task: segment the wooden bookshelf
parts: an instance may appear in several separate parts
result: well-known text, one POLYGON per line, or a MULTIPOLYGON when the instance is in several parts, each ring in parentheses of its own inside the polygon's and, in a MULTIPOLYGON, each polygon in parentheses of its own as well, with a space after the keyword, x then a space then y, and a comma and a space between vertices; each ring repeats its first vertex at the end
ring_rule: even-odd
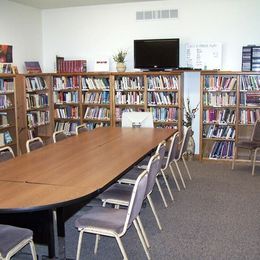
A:
POLYGON ((20 155, 19 144, 18 133, 17 114, 16 83, 16 76, 12 74, 0 74, 0 147, 7 146, 7 145, 11 147, 16 155, 20 155))

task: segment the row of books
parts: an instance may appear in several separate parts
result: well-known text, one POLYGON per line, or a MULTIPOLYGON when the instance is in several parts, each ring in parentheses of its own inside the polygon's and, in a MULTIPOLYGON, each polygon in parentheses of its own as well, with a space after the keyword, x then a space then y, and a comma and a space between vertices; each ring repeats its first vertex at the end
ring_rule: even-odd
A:
POLYGON ((246 76, 241 76, 240 81, 240 90, 251 91, 259 91, 260 89, 260 76, 258 75, 244 75, 246 76))
POLYGON ((240 93, 240 104, 243 105, 247 105, 260 106, 260 91, 257 93, 240 93))
POLYGON ((149 76, 148 78, 147 76, 148 90, 156 90, 154 89, 161 90, 165 89, 174 90, 178 90, 179 83, 178 82, 178 77, 176 76, 149 76))
POLYGON ((231 126, 217 125, 211 125, 208 127, 204 127, 203 136, 203 137, 210 138, 217 138, 230 139, 234 139, 235 137, 235 128, 231 126))
POLYGON ((70 119, 79 119, 79 110, 77 106, 67 106, 63 108, 56 108, 54 111, 54 116, 55 118, 70 119))
POLYGON ((4 146, 12 143, 13 141, 13 139, 9 131, 3 131, 5 132, 0 132, 0 146, 4 146))
POLYGON ((48 106, 48 94, 43 94, 45 93, 39 94, 31 94, 27 93, 26 96, 26 105, 27 109, 38 108, 44 107, 48 106))
POLYGON ((159 92, 148 92, 148 104, 151 105, 177 105, 178 103, 178 95, 177 93, 159 92))
POLYGON ((28 128, 31 128, 47 124, 50 122, 49 113, 49 111, 29 111, 31 112, 27 113, 27 122, 28 128))
POLYGON ((110 93, 108 92, 94 92, 88 93, 90 92, 85 92, 84 94, 83 92, 82 98, 83 102, 87 104, 109 104, 110 102, 110 93))
POLYGON ((27 77, 25 78, 26 86, 26 91, 29 92, 34 91, 47 89, 47 84, 43 77, 38 77, 38 76, 36 77, 27 77))
POLYGON ((9 126, 9 123, 8 116, 7 112, 0 112, 0 129, 1 127, 5 127, 9 126))
POLYGON ((206 75, 204 78, 204 89, 207 90, 214 90, 216 91, 221 90, 225 90, 227 91, 236 90, 237 82, 237 78, 232 76, 226 76, 210 75, 206 75))
POLYGON ((139 90, 144 89, 144 82, 143 77, 139 76, 135 76, 137 77, 116 77, 115 84, 115 90, 139 90))
POLYGON ((78 89, 80 84, 78 76, 62 76, 60 77, 54 77, 53 80, 53 89, 55 90, 72 89, 78 89))
POLYGON ((260 108, 256 109, 244 109, 240 110, 240 123, 243 124, 253 124, 258 120, 260 120, 260 108))
POLYGON ((204 105, 209 106, 225 106, 236 105, 236 95, 234 92, 233 94, 227 93, 205 93, 203 97, 203 99, 204 105))
POLYGON ((64 60, 64 58, 62 57, 57 57, 56 62, 57 72, 60 73, 64 73, 81 72, 86 72, 87 70, 87 61, 85 60, 64 60))
POLYGON ((14 72, 14 68, 13 68, 12 64, 8 63, 0 63, 0 73, 7 74, 12 74, 14 72))
POLYGON ((70 103, 78 103, 79 101, 79 93, 77 91, 69 92, 61 91, 63 92, 54 92, 53 95, 53 100, 55 104, 70 103))
POLYGON ((213 143, 209 156, 210 159, 232 159, 233 157, 233 150, 234 142, 230 141, 218 141, 213 143))
POLYGON ((14 90, 14 84, 13 79, 6 79, 0 78, 0 92, 6 93, 7 92, 13 92, 14 90))
POLYGON ((221 109, 209 108, 211 109, 204 110, 203 113, 203 122, 206 123, 211 123, 213 122, 221 124, 234 124, 236 121, 236 114, 234 109, 221 109))
POLYGON ((177 129, 179 128, 175 125, 160 124, 156 124, 156 128, 172 129, 177 129))
POLYGON ((104 77, 100 78, 98 78, 92 77, 94 78, 88 77, 82 77, 82 90, 109 90, 110 86, 109 79, 104 77))
POLYGON ((87 108, 84 115, 84 119, 92 119, 105 120, 109 120, 110 116, 110 110, 106 108, 94 107, 87 107, 87 108))
POLYGON ((90 122, 86 123, 86 125, 87 129, 92 130, 96 128, 103 127, 109 127, 110 125, 110 123, 104 122, 97 122, 99 123, 95 122, 90 122))
POLYGON ((121 120, 122 116, 122 113, 125 112, 144 112, 144 109, 140 108, 122 108, 116 107, 115 110, 115 117, 117 121, 121 120))
POLYGON ((154 120, 155 121, 159 121, 170 122, 178 120, 178 109, 174 108, 158 108, 150 107, 149 110, 149 112, 152 112, 154 120))
POLYGON ((75 134, 76 132, 76 128, 78 124, 79 126, 79 123, 75 122, 55 122, 54 132, 55 131, 66 131, 64 132, 68 135, 75 134))
POLYGON ((10 98, 8 97, 10 96, 4 95, 0 95, 0 109, 4 109, 12 107, 12 102, 10 98))
POLYGON ((121 92, 117 92, 115 96, 115 103, 118 104, 144 104, 144 96, 142 92, 126 92, 128 93, 121 92))

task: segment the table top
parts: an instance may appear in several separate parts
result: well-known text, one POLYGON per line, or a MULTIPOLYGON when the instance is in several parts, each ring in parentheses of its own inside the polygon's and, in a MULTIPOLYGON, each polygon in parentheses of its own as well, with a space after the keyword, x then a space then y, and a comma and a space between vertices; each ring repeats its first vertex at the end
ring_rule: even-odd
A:
POLYGON ((102 189, 115 180, 141 158, 158 145, 161 141, 170 137, 176 131, 171 129, 125 128, 114 128, 100 128, 71 137, 57 143, 48 145, 40 149, 0 164, 0 187, 1 191, 0 200, 0 212, 38 210, 41 208, 51 208, 61 206, 74 200, 91 196, 93 193, 102 189))

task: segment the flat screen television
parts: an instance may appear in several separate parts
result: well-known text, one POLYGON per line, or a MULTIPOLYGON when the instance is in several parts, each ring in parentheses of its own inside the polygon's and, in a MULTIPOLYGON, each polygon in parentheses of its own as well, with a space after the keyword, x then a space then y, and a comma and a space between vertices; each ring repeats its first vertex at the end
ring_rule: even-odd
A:
POLYGON ((179 68, 179 38, 173 39, 152 39, 134 40, 134 67, 140 69, 156 70, 167 69, 175 69, 179 68))

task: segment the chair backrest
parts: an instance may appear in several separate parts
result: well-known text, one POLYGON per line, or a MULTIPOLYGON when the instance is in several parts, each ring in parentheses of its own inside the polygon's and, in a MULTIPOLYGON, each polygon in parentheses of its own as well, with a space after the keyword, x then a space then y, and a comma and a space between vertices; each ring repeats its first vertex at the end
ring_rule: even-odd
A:
POLYGON ((122 233, 123 234, 125 233, 127 229, 132 223, 135 218, 139 215, 142 205, 143 201, 145 197, 145 193, 147 185, 148 178, 148 174, 147 170, 144 170, 138 177, 136 181, 134 186, 129 204, 127 211, 127 215, 126 219, 122 233))
POLYGON ((7 161, 7 160, 15 158, 14 153, 11 147, 7 146, 6 146, 0 149, 0 162, 7 161))
POLYGON ((158 153, 160 157, 159 169, 161 169, 163 167, 164 157, 165 159, 166 147, 166 142, 165 140, 161 142, 157 147, 155 154, 158 153))
POLYGON ((146 194, 146 196, 152 192, 156 179, 156 177, 160 169, 160 155, 157 153, 151 157, 148 164, 147 168, 148 174, 148 180, 146 190, 145 196, 146 194))
POLYGON ((36 137, 28 140, 27 139, 26 146, 27 153, 31 153, 30 152, 38 149, 44 146, 42 139, 40 137, 36 137))
POLYGON ((251 140, 254 142, 260 142, 260 119, 259 119, 255 122, 252 134, 252 136, 251 140))
POLYGON ((185 130, 187 131, 185 132, 181 147, 179 155, 179 158, 187 151, 188 145, 190 138, 191 137, 193 132, 192 131, 191 127, 189 127, 185 130))
POLYGON ((168 168, 168 166, 171 161, 179 158, 180 149, 179 148, 179 140, 180 142, 179 132, 177 132, 171 137, 170 142, 170 144, 166 160, 164 167, 164 169, 168 168))
POLYGON ((88 130, 85 124, 80 125, 76 126, 76 135, 79 135, 81 133, 88 131, 88 130))
POLYGON ((56 143, 63 140, 67 138, 67 136, 63 130, 59 131, 57 131, 53 133, 53 142, 56 143))

